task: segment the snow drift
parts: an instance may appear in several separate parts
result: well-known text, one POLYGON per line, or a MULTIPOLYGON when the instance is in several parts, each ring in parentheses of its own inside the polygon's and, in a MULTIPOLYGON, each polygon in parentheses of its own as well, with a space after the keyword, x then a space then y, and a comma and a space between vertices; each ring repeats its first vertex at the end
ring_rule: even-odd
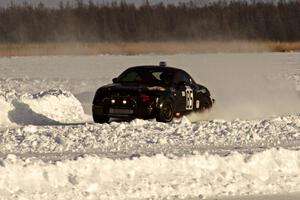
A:
POLYGON ((69 199, 101 199, 143 199, 148 198, 155 199, 174 198, 178 199, 194 197, 203 198, 233 195, 273 194, 300 191, 300 152, 281 149, 273 149, 252 155, 236 153, 232 153, 226 157, 208 154, 169 158, 162 155, 121 160, 115 160, 91 156, 80 157, 76 160, 57 162, 53 164, 33 159, 22 160, 13 155, 9 155, 1 161, 0 174, 1 178, 0 187, 0 196, 6 199, 69 199))
POLYGON ((84 152, 95 153, 108 157, 129 157, 133 154, 153 155, 163 153, 170 153, 178 155, 192 154, 194 150, 199 151, 204 151, 227 152, 233 149, 238 149, 242 151, 255 151, 272 147, 294 147, 299 145, 300 141, 300 116, 288 116, 262 120, 249 121, 241 120, 237 120, 230 122, 217 120, 209 121, 202 121, 191 123, 186 117, 169 123, 159 123, 154 120, 142 120, 136 119, 131 122, 127 122, 106 124, 82 124, 63 126, 29 126, 13 128, 9 128, 0 132, 0 152, 6 154, 12 152, 24 154, 30 154, 34 152, 36 156, 42 153, 75 153, 80 155, 84 152))
POLYGON ((0 96, 0 127, 10 126, 12 124, 10 120, 9 119, 8 113, 13 109, 12 105, 10 103, 6 102, 5 98, 2 96, 0 96))
POLYGON ((0 126, 9 126, 15 123, 15 124, 30 125, 28 124, 41 125, 61 124, 66 123, 76 123, 85 122, 87 118, 84 112, 80 102, 69 92, 59 89, 53 89, 46 91, 42 91, 38 93, 34 94, 15 95, 15 96, 11 101, 3 96, 0 96, 0 106, 1 110, 0 117, 0 126))

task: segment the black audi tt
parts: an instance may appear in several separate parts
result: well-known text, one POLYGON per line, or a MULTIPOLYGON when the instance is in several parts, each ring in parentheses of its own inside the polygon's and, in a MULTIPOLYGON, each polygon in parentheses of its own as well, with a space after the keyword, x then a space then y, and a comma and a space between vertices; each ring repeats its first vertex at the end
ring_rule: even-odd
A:
POLYGON ((171 67, 167 67, 165 62, 161 62, 158 66, 138 66, 129 68, 122 73, 119 77, 113 79, 113 83, 102 87, 98 89, 94 97, 92 109, 94 122, 99 123, 105 123, 109 122, 110 118, 140 118, 145 119, 156 118, 157 121, 162 122, 170 122, 175 117, 179 117, 194 111, 202 111, 211 108, 215 100, 211 98, 209 90, 205 87, 196 83, 188 73, 181 69, 171 67))

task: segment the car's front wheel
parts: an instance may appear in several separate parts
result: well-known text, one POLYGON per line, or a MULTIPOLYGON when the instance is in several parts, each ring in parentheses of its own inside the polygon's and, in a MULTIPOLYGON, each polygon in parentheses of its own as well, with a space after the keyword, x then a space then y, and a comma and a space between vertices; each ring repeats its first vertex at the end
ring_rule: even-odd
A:
POLYGON ((97 115, 93 114, 93 119, 95 123, 108 123, 109 121, 109 117, 107 116, 101 115, 97 115))
POLYGON ((157 114, 156 119, 159 122, 171 122, 173 120, 174 116, 174 107, 173 103, 169 100, 165 100, 162 104, 162 105, 157 114))

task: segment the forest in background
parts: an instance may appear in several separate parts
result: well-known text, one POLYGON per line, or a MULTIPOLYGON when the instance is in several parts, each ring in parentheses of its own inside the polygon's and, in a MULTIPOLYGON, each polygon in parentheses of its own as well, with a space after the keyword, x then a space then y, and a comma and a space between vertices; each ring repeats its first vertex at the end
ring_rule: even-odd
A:
POLYGON ((147 2, 143 5, 138 7, 133 4, 129 4, 125 2, 100 5, 95 4, 91 1, 86 5, 82 1, 78 1, 74 7, 69 4, 61 4, 59 8, 47 8, 41 3, 37 6, 33 6, 29 4, 17 5, 12 4, 6 8, 0 8, 0 43, 65 42, 108 42, 123 41, 127 42, 136 41, 191 41, 195 40, 200 41, 211 40, 225 41, 232 40, 277 41, 300 41, 300 1, 282 1, 276 4, 257 2, 233 2, 229 3, 219 2, 200 7, 192 1, 188 3, 176 5, 165 5, 163 4, 151 5, 147 2))

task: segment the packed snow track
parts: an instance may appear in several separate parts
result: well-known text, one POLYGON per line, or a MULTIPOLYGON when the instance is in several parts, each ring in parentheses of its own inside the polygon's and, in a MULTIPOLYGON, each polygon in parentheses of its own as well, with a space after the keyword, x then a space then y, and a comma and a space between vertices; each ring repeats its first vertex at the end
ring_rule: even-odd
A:
POLYGON ((264 194, 266 199, 283 198, 300 199, 300 181, 300 58, 300 53, 253 53, 251 54, 213 54, 160 56, 154 55, 126 56, 90 56, 22 57, 0 58, 0 158, 0 199, 182 199, 223 198, 244 195, 259 198, 264 194), (217 103, 211 111, 199 114, 194 114, 175 120, 170 123, 159 123, 154 120, 143 120, 137 119, 126 122, 112 122, 108 124, 96 124, 92 122, 90 113, 92 99, 96 88, 108 82, 128 66, 157 63, 163 59, 171 65, 181 66, 195 77, 197 82, 202 83, 208 86, 217 103))

